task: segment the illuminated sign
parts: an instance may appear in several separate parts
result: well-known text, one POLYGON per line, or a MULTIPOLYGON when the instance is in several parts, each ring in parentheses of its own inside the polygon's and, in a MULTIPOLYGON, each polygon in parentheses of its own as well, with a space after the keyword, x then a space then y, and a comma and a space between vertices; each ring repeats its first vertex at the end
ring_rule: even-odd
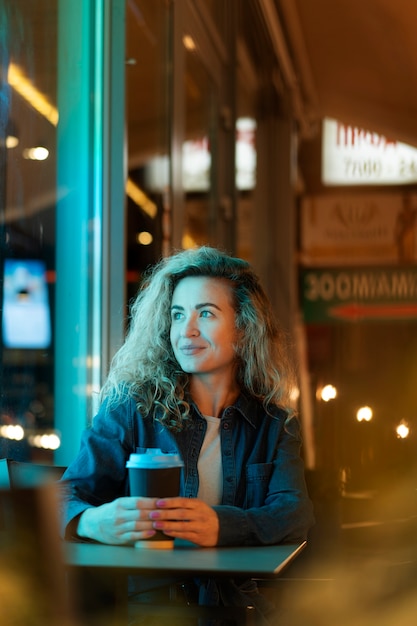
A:
POLYGON ((46 269, 45 264, 42 260, 28 259, 5 259, 4 266, 3 311, 2 327, 3 345, 7 348, 38 349, 44 349, 49 347, 51 342, 51 332, 50 311, 48 291, 46 280, 46 269))
POLYGON ((348 126, 332 119, 325 119, 323 124, 322 147, 322 180, 325 185, 371 185, 408 184, 417 182, 417 149, 406 144, 391 140, 383 136, 364 129, 348 126))
MULTIPOLYGON (((185 142, 183 146, 183 186, 185 191, 207 191, 210 186, 211 155, 209 142, 207 136, 197 140, 190 140, 185 142)), ((236 122, 236 187, 240 190, 249 190, 255 187, 256 156, 255 140, 256 122, 253 118, 239 118, 236 122)))
POLYGON ((388 320, 417 320, 417 270, 413 268, 396 269, 388 267, 375 269, 363 268, 337 268, 306 270, 300 272, 300 284, 301 298, 304 321, 308 323, 321 322, 383 321, 388 320))
MULTIPOLYGON (((209 140, 206 135, 196 139, 184 141, 182 155, 182 184, 185 192, 206 192, 210 189, 211 181, 212 153, 209 140)), ((235 152, 236 164, 235 183, 238 190, 243 191, 252 190, 256 183, 256 167, 257 159, 255 142, 256 128, 256 121, 251 118, 239 118, 236 122, 236 148, 235 152)), ((169 159, 165 156, 153 158, 146 166, 145 175, 146 186, 148 190, 156 191, 168 185, 169 177, 169 159)))

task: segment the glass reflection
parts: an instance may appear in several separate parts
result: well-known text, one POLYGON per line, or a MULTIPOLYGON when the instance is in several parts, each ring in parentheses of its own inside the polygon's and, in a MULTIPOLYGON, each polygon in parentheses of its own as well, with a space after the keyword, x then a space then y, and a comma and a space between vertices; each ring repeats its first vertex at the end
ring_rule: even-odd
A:
POLYGON ((169 40, 170 14, 165 2, 161 0, 141 0, 127 3, 126 38, 126 104, 128 165, 127 198, 127 263, 128 301, 135 293, 143 270, 149 265, 157 261, 162 253, 167 254, 170 244, 170 208, 168 203, 169 175, 169 131, 168 116, 169 112, 167 50, 169 40))
POLYGON ((215 181, 212 175, 212 148, 215 140, 214 135, 213 117, 214 109, 214 89, 212 81, 198 54, 192 46, 186 46, 184 83, 185 103, 185 141, 183 147, 183 186, 185 194, 185 220, 183 242, 183 248, 199 245, 210 244, 215 245, 214 232, 213 198, 215 193, 215 181))
POLYGON ((56 104, 57 0, 42 0, 32 3, 20 0, 2 2, 0 13, 1 80, 0 85, 0 152, 0 232, 1 246, 0 269, 0 297, 2 304, 2 327, 0 351, 0 426, 12 428, 2 430, 0 438, 0 457, 8 456, 15 459, 50 458, 45 449, 31 446, 30 434, 53 429, 53 336, 54 285, 55 277, 56 129, 58 118, 56 104))

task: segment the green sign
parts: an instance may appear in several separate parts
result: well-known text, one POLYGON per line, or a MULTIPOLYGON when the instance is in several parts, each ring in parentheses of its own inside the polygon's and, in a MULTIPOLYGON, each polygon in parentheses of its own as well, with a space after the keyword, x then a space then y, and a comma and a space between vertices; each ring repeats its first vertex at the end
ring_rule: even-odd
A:
POLYGON ((300 274, 300 298, 305 323, 320 322, 394 320, 417 319, 417 267, 403 268, 390 267, 386 268, 361 268, 301 269, 300 274))

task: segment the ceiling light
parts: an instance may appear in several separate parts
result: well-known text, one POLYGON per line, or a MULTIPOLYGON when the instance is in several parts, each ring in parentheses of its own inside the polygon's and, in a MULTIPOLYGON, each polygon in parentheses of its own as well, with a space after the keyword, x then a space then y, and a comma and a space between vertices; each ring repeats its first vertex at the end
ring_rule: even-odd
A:
POLYGON ((23 151, 23 156, 25 159, 38 161, 42 161, 47 159, 49 155, 49 150, 42 146, 35 146, 37 147, 28 148, 23 151))
POLYGON ((5 133, 5 139, 1 138, 0 145, 4 146, 8 149, 14 148, 19 144, 19 140, 18 133, 16 125, 12 119, 8 119, 6 126, 5 133))
POLYGON ((186 49, 190 51, 194 51, 196 48, 195 42, 194 42, 193 38, 189 35, 184 35, 183 38, 183 44, 186 49))
POLYGON ((8 135, 6 138, 6 148, 10 149, 14 148, 19 144, 19 140, 16 136, 12 135, 8 135))
POLYGON ((147 231, 143 231, 138 233, 137 232, 136 241, 141 245, 146 245, 144 246, 150 245, 153 241, 153 237, 151 233, 147 231))
POLYGON ((140 189, 138 185, 129 178, 126 183, 126 194, 151 218, 155 218, 157 213, 157 207, 155 203, 140 189))
POLYGON ((59 115, 56 108, 43 93, 40 92, 24 74, 20 67, 10 62, 8 69, 8 83, 18 94, 28 102, 30 106, 38 112, 53 125, 57 127, 59 115))

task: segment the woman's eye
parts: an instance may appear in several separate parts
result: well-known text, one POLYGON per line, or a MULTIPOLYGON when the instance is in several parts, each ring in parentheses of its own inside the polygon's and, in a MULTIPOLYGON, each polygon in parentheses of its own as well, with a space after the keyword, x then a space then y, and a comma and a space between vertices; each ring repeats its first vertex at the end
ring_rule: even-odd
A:
POLYGON ((181 319, 183 314, 180 312, 173 312, 172 315, 172 319, 173 321, 177 321, 181 319))
POLYGON ((213 315, 212 311, 208 310, 202 310, 201 313, 201 317, 206 318, 211 317, 213 315))

